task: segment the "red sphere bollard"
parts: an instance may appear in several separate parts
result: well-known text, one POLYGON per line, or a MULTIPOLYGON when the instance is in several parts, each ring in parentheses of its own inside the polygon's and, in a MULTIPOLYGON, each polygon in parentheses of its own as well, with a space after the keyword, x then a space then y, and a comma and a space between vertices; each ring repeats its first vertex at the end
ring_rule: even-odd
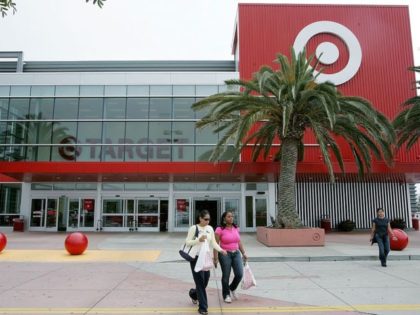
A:
POLYGON ((76 233, 70 233, 65 240, 65 247, 68 252, 72 255, 79 255, 83 253, 86 249, 88 245, 88 239, 85 234, 78 232, 74 232, 76 233))
POLYGON ((408 244, 409 238, 408 240, 408 236, 403 230, 397 229, 393 229, 394 237, 390 236, 390 246, 391 250, 402 250, 406 248, 408 244))
POLYGON ((0 252, 6 247, 7 243, 7 238, 5 234, 1 233, 0 234, 0 252))

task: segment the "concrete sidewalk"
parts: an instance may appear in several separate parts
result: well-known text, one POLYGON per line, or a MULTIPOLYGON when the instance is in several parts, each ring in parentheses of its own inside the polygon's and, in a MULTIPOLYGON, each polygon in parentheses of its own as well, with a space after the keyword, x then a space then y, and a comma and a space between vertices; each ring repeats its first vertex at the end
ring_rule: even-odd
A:
MULTIPOLYGON (((65 254, 64 245, 65 233, 8 232, 8 245, 0 255, 0 314, 197 314, 197 307, 192 304, 187 294, 193 283, 189 264, 182 260, 177 252, 185 237, 185 233, 87 233, 89 240, 88 252, 78 258, 65 254), (5 259, 13 253, 31 250, 43 253, 45 260, 35 260, 29 255, 20 260, 5 259), (61 253, 60 259, 53 261, 47 259, 51 251, 61 253), (115 260, 103 259, 117 254, 119 258, 115 260), (90 257, 89 261, 84 261, 83 257, 90 257), (135 253, 144 255, 136 258, 135 253)), ((257 286, 248 290, 240 290, 240 299, 230 304, 224 303, 221 296, 220 269, 212 270, 208 288, 209 314, 396 314, 409 315, 420 314, 420 263, 416 260, 420 254, 420 232, 408 232, 410 240, 409 246, 404 251, 391 253, 388 268, 382 268, 377 259, 377 246, 370 246, 368 232, 339 233, 326 234, 326 247, 308 248, 268 248, 256 241, 256 234, 242 234, 243 241, 250 260, 250 264, 257 280, 257 286)))

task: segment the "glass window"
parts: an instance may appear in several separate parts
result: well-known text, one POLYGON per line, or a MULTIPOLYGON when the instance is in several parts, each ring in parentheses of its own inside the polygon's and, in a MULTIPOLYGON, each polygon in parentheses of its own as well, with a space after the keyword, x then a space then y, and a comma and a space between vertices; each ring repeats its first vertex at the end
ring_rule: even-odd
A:
POLYGON ((126 125, 125 143, 129 144, 140 143, 148 143, 148 122, 127 122, 126 125))
POLYGON ((53 190, 75 190, 76 183, 56 183, 54 184, 53 185, 53 190))
POLYGON ((50 97, 54 96, 55 91, 55 87, 54 86, 42 85, 35 85, 31 87, 31 96, 40 97, 48 96, 50 97))
POLYGON ((170 98, 151 98, 150 101, 149 114, 149 118, 152 119, 170 119, 172 116, 172 99, 170 98))
POLYGON ((264 199, 255 199, 255 214, 256 226, 267 226, 267 201, 264 197, 264 199))
POLYGON ((31 185, 31 189, 34 190, 52 190, 52 184, 40 183, 34 183, 32 184, 31 185))
POLYGON ((0 96, 9 96, 10 92, 10 86, 0 86, 0 96))
POLYGON ((103 183, 102 186, 102 190, 113 191, 111 190, 119 191, 123 191, 124 189, 124 184, 120 183, 103 183))
POLYGON ((173 101, 173 106, 174 118, 177 119, 194 119, 195 115, 194 116, 194 112, 191 108, 192 104, 195 102, 195 98, 174 98, 173 101))
POLYGON ((55 93, 56 96, 77 97, 79 96, 79 86, 75 85, 67 85, 65 86, 56 86, 55 93))
MULTIPOLYGON (((149 143, 154 144, 169 144, 171 141, 171 122, 149 122, 149 143)), ((168 145, 157 145, 155 146, 149 146, 149 150, 148 159, 150 161, 169 161, 171 158, 171 147, 168 145)))
POLYGON ((232 161, 236 155, 236 151, 233 146, 225 146, 225 150, 221 156, 219 157, 219 161, 232 161))
POLYGON ((121 96, 125 97, 126 95, 126 86, 122 85, 109 85, 105 86, 105 96, 121 96))
POLYGON ((199 96, 209 96, 218 93, 218 87, 216 84, 215 86, 211 85, 197 85, 196 88, 196 95, 199 96))
POLYGON ((124 186, 126 191, 127 190, 134 190, 143 191, 147 189, 147 184, 145 183, 126 183, 124 186))
POLYGON ((11 86, 10 96, 17 96, 21 97, 26 96, 30 96, 30 86, 20 86, 16 85, 18 86, 11 86))
POLYGON ((194 161, 194 146, 186 146, 182 144, 194 144, 194 136, 195 122, 173 122, 172 129, 172 143, 177 145, 172 147, 172 161, 194 161))
POLYGON ((34 147, 34 152, 32 152, 36 154, 36 161, 50 161, 51 147, 49 146, 39 146, 35 148, 34 147))
POLYGON ((173 186, 174 190, 177 191, 194 191, 195 189, 195 184, 193 183, 174 183, 173 186))
POLYGON ((240 191, 241 189, 241 184, 239 183, 223 183, 219 184, 219 190, 222 191, 240 191))
POLYGON ((158 200, 138 200, 138 213, 145 214, 158 214, 159 212, 159 204, 158 200))
POLYGON ((176 210, 175 213, 175 226, 178 227, 189 227, 190 215, 190 199, 185 198, 176 198, 175 201, 176 210))
POLYGON ((197 183, 196 186, 196 190, 199 191, 218 191, 218 184, 216 183, 197 183))
POLYGON ((105 100, 104 104, 105 108, 104 119, 125 119, 126 115, 126 98, 105 98, 105 100))
POLYGON ((177 145, 176 146, 172 146, 172 161, 194 161, 194 151, 195 151, 193 146, 189 146, 177 145))
POLYGON ((169 184, 167 183, 148 183, 147 185, 147 189, 150 191, 165 191, 169 190, 169 184))
MULTIPOLYGON (((103 122, 104 129, 103 134, 104 139, 104 143, 110 144, 111 143, 125 143, 124 137, 125 127, 125 122, 103 122)), ((108 145, 103 147, 102 154, 103 154, 102 159, 104 161, 124 161, 124 146, 114 146, 108 145)))
POLYGON ((125 143, 130 144, 141 144, 134 146, 124 146, 125 156, 125 161, 146 161, 148 157, 149 147, 146 145, 140 145, 148 143, 148 122, 126 122, 126 130, 125 143))
POLYGON ((214 147, 212 146, 196 146, 195 149, 195 161, 199 161, 208 162, 213 151, 214 147))
POLYGON ((80 153, 78 148, 75 147, 77 142, 76 138, 77 122, 55 122, 53 126, 53 143, 58 144, 63 144, 63 146, 56 146, 52 147, 52 161, 75 161, 80 153))
POLYGON ((102 146, 91 144, 93 145, 85 146, 76 146, 77 153, 76 160, 77 161, 101 161, 102 147, 102 146))
POLYGON ((16 213, 20 213, 20 205, 21 189, 20 185, 16 184, 1 184, 0 187, 0 213, 5 214, 10 213, 14 214, 16 213))
POLYGON ((195 144, 216 144, 218 141, 218 134, 213 131, 217 128, 212 126, 208 126, 208 127, 198 129, 198 128, 195 130, 196 138, 195 144))
POLYGON ((98 96, 102 97, 104 94, 104 86, 98 85, 84 85, 80 86, 80 96, 98 96))
POLYGON ((136 85, 134 86, 128 86, 127 89, 127 96, 148 96, 150 95, 149 90, 149 86, 147 85, 136 85))
POLYGON ((120 199, 115 200, 109 199, 105 199, 107 200, 103 200, 103 209, 102 209, 104 214, 116 214, 123 213, 123 200, 118 200, 120 199))
POLYGON ((103 115, 103 98, 80 98, 79 113, 79 119, 102 119, 103 115))
POLYGON ((76 190, 96 190, 97 188, 97 184, 95 183, 76 183, 76 190))
MULTIPOLYGON (((209 110, 208 106, 207 108, 201 109, 203 110, 195 111, 195 115, 197 119, 203 118, 209 111, 209 110)), ((196 101, 197 102, 201 100, 203 98, 197 98, 196 101)))
POLYGON ((0 99, 0 119, 7 119, 8 111, 9 100, 4 98, 2 99, 0 99))
POLYGON ((173 95, 176 96, 194 96, 195 94, 195 86, 193 85, 174 85, 173 88, 173 95))
POLYGON ((10 119, 16 120, 19 119, 28 119, 29 109, 29 100, 28 98, 16 99, 11 98, 10 101, 8 117, 10 119))
POLYGON ((240 225, 240 218, 239 203, 239 199, 225 199, 224 202, 224 206, 225 206, 224 210, 227 211, 232 212, 234 216, 234 220, 235 224, 240 225))
POLYGON ((149 116, 149 99, 147 98, 128 98, 127 101, 127 119, 147 119, 149 116))
POLYGON ((254 206, 253 205, 253 197, 251 196, 246 196, 245 198, 246 214, 245 219, 246 227, 254 227, 254 226, 253 217, 254 219, 253 210, 254 206))
POLYGON ((172 85, 151 85, 150 88, 150 95, 153 96, 172 96, 172 85))
POLYGON ((54 113, 54 119, 77 119, 78 115, 78 99, 76 98, 58 98, 55 100, 54 113))
POLYGON ((30 104, 30 114, 29 118, 32 119, 38 119, 40 120, 45 119, 43 120, 51 119, 53 118, 54 100, 53 98, 32 98, 30 104))

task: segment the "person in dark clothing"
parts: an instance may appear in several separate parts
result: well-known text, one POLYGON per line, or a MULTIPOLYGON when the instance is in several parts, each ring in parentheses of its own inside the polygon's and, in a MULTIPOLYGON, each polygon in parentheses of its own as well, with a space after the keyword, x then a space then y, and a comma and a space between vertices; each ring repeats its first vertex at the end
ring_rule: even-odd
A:
POLYGON ((378 244, 379 252, 379 258, 383 267, 386 267, 387 257, 390 251, 390 246, 389 233, 393 238, 395 237, 391 228, 389 218, 386 218, 384 210, 381 208, 377 208, 377 214, 376 218, 372 220, 372 227, 371 231, 370 240, 372 244, 375 242, 378 244))

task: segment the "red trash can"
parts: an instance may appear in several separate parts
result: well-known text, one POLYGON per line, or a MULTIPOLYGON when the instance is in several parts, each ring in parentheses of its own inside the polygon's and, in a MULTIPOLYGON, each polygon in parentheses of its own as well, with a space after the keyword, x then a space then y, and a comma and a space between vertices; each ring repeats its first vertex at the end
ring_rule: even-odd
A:
POLYGON ((327 218, 323 218, 322 220, 321 218, 321 229, 322 227, 325 231, 325 233, 330 233, 332 228, 331 227, 331 219, 327 218))
POLYGON ((17 218, 13 219, 13 231, 24 232, 24 220, 21 218, 17 218))
POLYGON ((415 230, 419 231, 419 219, 417 218, 412 218, 412 225, 415 230))

